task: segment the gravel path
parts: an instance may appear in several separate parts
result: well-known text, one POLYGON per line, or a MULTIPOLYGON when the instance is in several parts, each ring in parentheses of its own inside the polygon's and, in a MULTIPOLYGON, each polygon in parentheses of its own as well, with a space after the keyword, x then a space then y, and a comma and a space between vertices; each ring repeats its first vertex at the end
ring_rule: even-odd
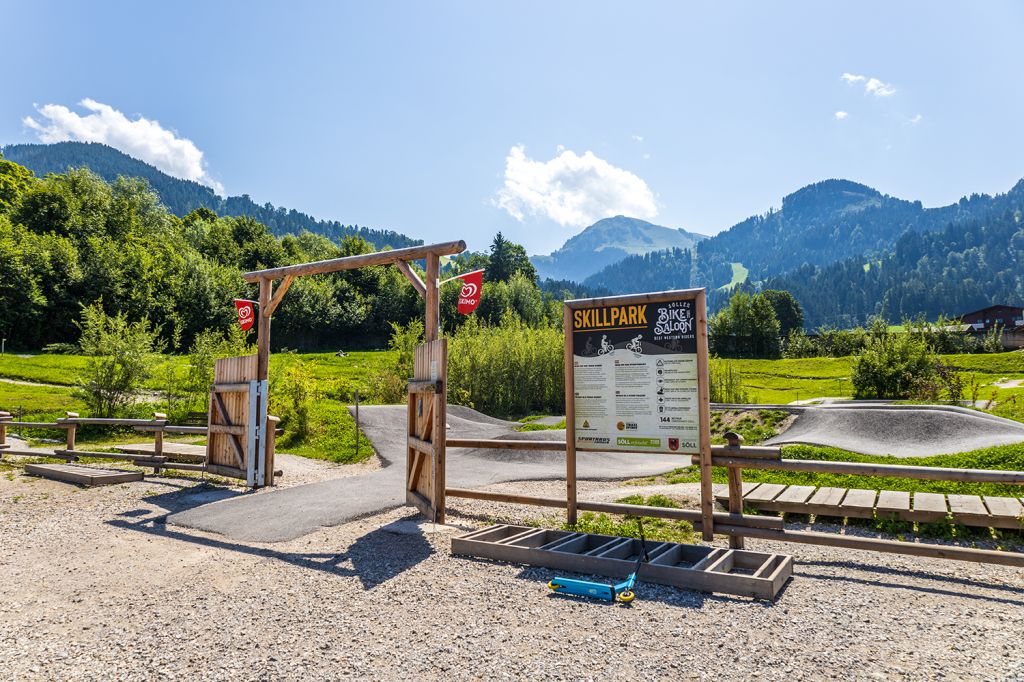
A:
MULTIPOLYGON (((1024 675, 1024 575, 1016 569, 755 541, 751 548, 792 553, 797 558, 796 575, 775 605, 644 584, 631 607, 555 597, 544 587, 552 571, 450 557, 448 533, 409 533, 410 509, 396 509, 275 545, 238 541, 160 523, 165 514, 229 491, 191 479, 166 477, 92 490, 26 477, 8 469, 0 479, 0 678, 21 680, 280 679, 513 679, 732 680, 1012 679, 1024 675)), ((453 499, 451 522, 471 528, 489 517, 537 517, 539 510, 453 499)), ((618 495, 619 482, 581 482, 581 496, 618 495)), ((559 494, 560 482, 514 484, 534 494, 559 494)), ((335 467, 307 460, 310 478, 339 476, 335 467)))

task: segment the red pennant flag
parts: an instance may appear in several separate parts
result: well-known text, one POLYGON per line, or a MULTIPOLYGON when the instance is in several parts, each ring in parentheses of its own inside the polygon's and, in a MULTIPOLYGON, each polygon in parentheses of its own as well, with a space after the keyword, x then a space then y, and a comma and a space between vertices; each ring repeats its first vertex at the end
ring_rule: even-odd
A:
POLYGON ((483 270, 457 276, 457 278, 463 280, 463 285, 458 298, 458 312, 466 315, 470 314, 476 309, 480 302, 483 280, 482 282, 483 270))
POLYGON ((253 302, 248 300, 234 299, 240 327, 244 330, 249 330, 252 326, 255 319, 253 302))

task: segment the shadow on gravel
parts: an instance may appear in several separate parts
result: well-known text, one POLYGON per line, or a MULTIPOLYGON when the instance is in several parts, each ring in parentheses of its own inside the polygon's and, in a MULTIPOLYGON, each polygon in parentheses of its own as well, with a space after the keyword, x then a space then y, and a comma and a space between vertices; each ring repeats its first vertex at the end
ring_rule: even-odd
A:
POLYGON ((954 577, 913 570, 899 569, 847 561, 801 561, 795 563, 794 579, 816 579, 915 591, 982 601, 988 601, 1024 607, 1024 588, 1008 585, 966 578, 954 577), (805 570, 809 566, 829 567, 850 569, 867 573, 906 577, 935 583, 935 586, 917 585, 893 582, 882 578, 864 578, 847 575, 836 575, 821 573, 812 573, 805 570), (1016 598, 965 592, 964 587, 980 589, 1006 593, 1016 598))
POLYGON ((185 479, 180 483, 174 479, 147 478, 145 483, 160 485, 170 488, 167 492, 144 497, 146 502, 160 507, 172 513, 178 512, 197 507, 213 502, 249 494, 248 490, 219 485, 204 481, 196 486, 194 480, 185 479))
MULTIPOLYGON (((342 553, 318 553, 288 552, 207 537, 196 536, 166 527, 164 516, 135 522, 124 519, 109 520, 107 524, 119 528, 172 539, 207 547, 278 560, 303 568, 321 571, 343 577, 357 577, 365 590, 370 590, 420 563, 433 553, 433 548, 423 535, 399 535, 383 527, 375 530, 359 538, 342 553)), ((128 512, 122 516, 131 516, 135 512, 128 512)))

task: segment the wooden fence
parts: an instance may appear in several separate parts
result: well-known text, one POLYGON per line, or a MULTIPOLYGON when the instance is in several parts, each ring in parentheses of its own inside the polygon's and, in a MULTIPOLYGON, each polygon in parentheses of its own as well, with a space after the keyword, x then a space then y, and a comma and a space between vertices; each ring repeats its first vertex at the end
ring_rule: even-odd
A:
MULTIPOLYGON (((208 468, 206 462, 190 462, 174 461, 175 455, 164 451, 164 434, 187 434, 208 436, 207 426, 186 426, 170 424, 164 413, 154 413, 153 419, 84 418, 73 412, 67 412, 65 417, 52 422, 15 421, 9 412, 0 412, 0 458, 3 454, 61 459, 71 462, 84 457, 128 461, 139 467, 152 467, 154 474, 166 469, 206 472, 208 468), (99 452, 76 449, 76 435, 78 427, 85 425, 97 425, 130 427, 141 433, 151 433, 154 439, 153 453, 99 452), (15 427, 20 428, 61 430, 65 432, 65 448, 54 448, 53 453, 30 449, 16 450, 7 442, 8 430, 15 427)), ((267 419, 267 433, 274 433, 279 419, 270 415, 267 419)), ((268 447, 272 448, 273 438, 268 438, 268 447)), ((282 475, 278 470, 274 475, 282 475)))
MULTIPOLYGON (((743 537, 754 537, 785 542, 805 543, 910 555, 1024 567, 1024 553, 924 543, 898 541, 821 532, 786 529, 782 517, 744 514, 742 469, 764 469, 910 478, 928 480, 1024 484, 1024 472, 995 470, 974 470, 931 467, 783 459, 779 447, 744 446, 734 441, 728 445, 711 447, 712 465, 726 468, 728 479, 728 512, 713 512, 711 524, 715 533, 728 535, 731 548, 743 548, 743 537)), ((690 521, 696 530, 703 530, 703 515, 701 511, 614 503, 603 503, 578 500, 575 507, 580 510, 625 515, 644 516, 690 521)), ((446 497, 475 499, 554 508, 567 508, 568 500, 470 489, 446 488, 446 497)), ((447 448, 491 448, 542 451, 565 451, 566 443, 557 441, 528 441, 449 438, 447 448)), ((571 487, 575 489, 575 467, 571 467, 567 474, 571 487)), ((692 464, 700 464, 699 456, 692 456, 692 464)))

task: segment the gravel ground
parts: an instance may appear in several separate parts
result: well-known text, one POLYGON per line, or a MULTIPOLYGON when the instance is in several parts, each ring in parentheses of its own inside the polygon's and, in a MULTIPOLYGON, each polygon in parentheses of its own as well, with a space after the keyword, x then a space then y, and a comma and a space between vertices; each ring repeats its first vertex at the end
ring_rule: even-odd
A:
MULTIPOLYGON (((409 509, 395 510, 277 544, 243 543, 161 524, 163 515, 232 492, 194 479, 162 477, 125 485, 87 490, 0 470, 0 678, 5 679, 438 679, 870 679, 1024 679, 1024 574, 1016 569, 749 540, 750 548, 792 553, 797 561, 795 577, 775 605, 643 584, 633 605, 614 605, 552 596, 545 587, 552 571, 450 557, 450 532, 415 526, 409 509)), ((538 517, 538 509, 453 500, 449 521, 466 529, 492 518, 538 517)), ((352 470, 303 460, 309 471, 285 484, 344 475, 352 470)), ((616 496, 618 483, 582 483, 581 497, 616 496)), ((535 494, 559 494, 557 482, 494 486, 523 489, 535 494)))

